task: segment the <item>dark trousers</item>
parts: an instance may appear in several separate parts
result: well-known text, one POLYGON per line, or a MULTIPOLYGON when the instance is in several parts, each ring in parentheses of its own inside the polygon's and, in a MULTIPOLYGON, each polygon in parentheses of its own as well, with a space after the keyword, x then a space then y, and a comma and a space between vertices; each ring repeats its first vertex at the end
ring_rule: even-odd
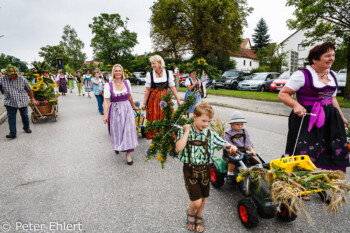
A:
POLYGON ((28 108, 27 110, 27 107, 17 108, 9 106, 5 106, 7 110, 8 121, 9 125, 10 133, 16 135, 17 131, 16 130, 16 121, 17 109, 19 109, 22 120, 23 125, 23 129, 25 130, 29 129, 28 108))
POLYGON ((98 109, 101 114, 103 114, 103 105, 104 97, 101 95, 95 95, 96 98, 98 103, 98 109))

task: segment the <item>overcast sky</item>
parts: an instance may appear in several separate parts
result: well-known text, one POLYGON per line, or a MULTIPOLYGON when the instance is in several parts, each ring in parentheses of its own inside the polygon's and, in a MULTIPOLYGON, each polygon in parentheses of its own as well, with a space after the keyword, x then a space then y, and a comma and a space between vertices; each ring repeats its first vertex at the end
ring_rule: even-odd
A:
MULTIPOLYGON (((29 62, 42 60, 38 55, 39 48, 49 45, 57 45, 61 38, 63 31, 63 27, 68 24, 72 26, 77 32, 80 39, 84 42, 85 46, 84 51, 88 56, 88 60, 92 59, 92 49, 90 46, 92 35, 88 24, 92 22, 92 18, 102 13, 118 13, 124 19, 128 17, 128 29, 137 33, 137 37, 139 44, 134 47, 134 54, 143 54, 152 50, 152 45, 150 37, 150 26, 149 21, 151 14, 150 8, 154 0, 47 0, 0 0, 0 36, 4 35, 0 40, 0 52, 20 58, 22 60, 29 62)), ((286 0, 247 0, 249 6, 254 8, 252 14, 247 18, 248 28, 245 28, 243 38, 251 38, 258 21, 263 17, 266 21, 269 28, 271 42, 281 42, 290 35, 294 31, 289 31, 286 26, 286 20, 293 17, 292 15, 294 8, 285 6, 286 0)))

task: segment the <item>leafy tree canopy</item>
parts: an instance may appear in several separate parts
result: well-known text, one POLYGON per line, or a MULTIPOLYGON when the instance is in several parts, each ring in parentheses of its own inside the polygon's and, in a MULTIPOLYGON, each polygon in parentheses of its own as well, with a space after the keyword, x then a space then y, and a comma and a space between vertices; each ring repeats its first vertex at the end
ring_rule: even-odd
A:
POLYGON ((150 21, 151 25, 151 35, 156 48, 172 52, 176 58, 188 51, 192 52, 195 57, 218 57, 225 56, 228 50, 235 50, 239 48, 241 41, 241 36, 243 31, 243 27, 247 25, 245 17, 251 13, 252 8, 247 7, 247 0, 157 0, 151 8, 152 14, 150 21))
POLYGON ((109 14, 103 13, 99 16, 93 18, 93 23, 88 25, 92 30, 93 37, 91 41, 91 46, 94 52, 94 56, 99 60, 106 63, 111 64, 115 64, 121 61, 123 56, 126 56, 131 53, 132 48, 137 44, 137 33, 129 31, 126 27, 126 23, 121 18, 119 14, 109 14))
POLYGON ((27 64, 19 59, 13 56, 4 54, 5 53, 1 53, 0 56, 0 67, 1 69, 6 67, 6 66, 11 64, 12 65, 17 67, 20 68, 21 72, 26 72, 28 69, 27 64))

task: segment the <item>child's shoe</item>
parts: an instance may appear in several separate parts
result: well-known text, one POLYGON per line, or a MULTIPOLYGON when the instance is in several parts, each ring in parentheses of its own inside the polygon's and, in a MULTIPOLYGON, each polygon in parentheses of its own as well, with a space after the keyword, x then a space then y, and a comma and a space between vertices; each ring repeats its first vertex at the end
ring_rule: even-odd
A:
POLYGON ((229 185, 234 185, 234 176, 232 175, 227 175, 226 179, 226 183, 229 185))

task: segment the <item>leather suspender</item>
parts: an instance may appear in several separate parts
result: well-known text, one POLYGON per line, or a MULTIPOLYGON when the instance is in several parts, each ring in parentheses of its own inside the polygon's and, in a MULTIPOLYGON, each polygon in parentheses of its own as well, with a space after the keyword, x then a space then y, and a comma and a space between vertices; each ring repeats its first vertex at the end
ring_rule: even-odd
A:
POLYGON ((207 161, 206 165, 208 165, 210 161, 210 157, 209 153, 208 146, 210 135, 210 131, 208 128, 207 136, 205 140, 206 141, 196 140, 190 140, 188 141, 186 146, 187 148, 188 162, 189 166, 192 166, 191 160, 191 156, 190 145, 199 146, 205 146, 205 155, 207 159, 207 161))

